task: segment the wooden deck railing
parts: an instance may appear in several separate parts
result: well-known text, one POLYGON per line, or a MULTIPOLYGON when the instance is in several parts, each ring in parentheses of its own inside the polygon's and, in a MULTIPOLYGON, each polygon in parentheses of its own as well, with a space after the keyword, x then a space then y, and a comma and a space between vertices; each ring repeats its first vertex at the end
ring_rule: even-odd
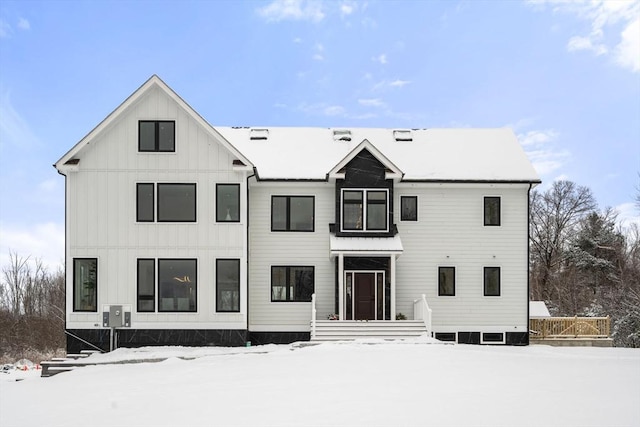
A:
POLYGON ((530 319, 530 336, 532 339, 541 338, 609 338, 610 334, 610 317, 579 317, 553 317, 538 319, 530 319))

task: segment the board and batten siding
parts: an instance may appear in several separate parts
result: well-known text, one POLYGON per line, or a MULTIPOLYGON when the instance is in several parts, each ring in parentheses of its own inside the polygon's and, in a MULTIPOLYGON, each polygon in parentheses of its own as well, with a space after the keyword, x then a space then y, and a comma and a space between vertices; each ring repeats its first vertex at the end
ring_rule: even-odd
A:
POLYGON ((250 331, 289 332, 306 332, 310 331, 311 309, 311 302, 271 302, 271 266, 314 266, 314 272, 317 315, 319 319, 324 318, 335 311, 335 266, 329 255, 329 223, 334 222, 335 189, 333 184, 322 182, 300 183, 272 182, 256 182, 254 178, 250 181, 249 246, 249 327, 250 331), (271 232, 271 199, 272 195, 283 196, 315 196, 314 226, 314 232, 271 232))
POLYGON ((398 259, 396 269, 396 308, 410 319, 413 315, 413 301, 424 293, 433 312, 433 329, 437 332, 452 332, 464 330, 491 332, 525 332, 528 327, 527 313, 528 295, 527 279, 528 269, 528 184, 447 184, 401 183, 395 189, 396 206, 400 206, 400 196, 418 196, 418 222, 400 221, 399 207, 394 214, 405 252, 398 259), (499 196, 501 200, 501 226, 483 226, 483 205, 485 196, 499 196), (501 267, 501 295, 497 297, 485 297, 483 287, 483 267, 501 267), (438 296, 438 266, 452 266, 456 268, 455 296, 438 296))
POLYGON ((67 329, 80 329, 102 327, 102 306, 112 304, 130 305, 132 314, 132 328, 143 329, 179 328, 186 329, 246 329, 246 172, 233 170, 232 163, 234 157, 186 111, 160 89, 154 88, 144 94, 77 154, 80 161, 77 171, 67 172, 66 185, 67 289, 67 329), (137 258, 197 258, 197 313, 137 313, 137 258), (196 183, 196 223, 136 223, 136 183, 196 183), (98 258, 98 313, 76 313, 72 312, 73 258, 98 258), (216 258, 238 258, 241 266, 240 313, 215 313, 215 262, 216 258), (138 120, 175 120, 176 151, 171 153, 138 153, 138 120), (216 183, 240 183, 240 223, 215 223, 216 183))

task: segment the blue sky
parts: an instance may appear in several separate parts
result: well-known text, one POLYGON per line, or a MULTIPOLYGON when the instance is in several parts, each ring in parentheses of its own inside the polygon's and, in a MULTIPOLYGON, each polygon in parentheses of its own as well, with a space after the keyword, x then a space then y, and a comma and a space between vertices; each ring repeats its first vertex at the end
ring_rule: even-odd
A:
POLYGON ((640 162, 640 1, 591 1, 587 2, 519 1, 296 1, 90 1, 2 1, 0 11, 0 264, 5 265, 10 250, 40 258, 48 265, 62 264, 64 249, 64 180, 51 165, 153 74, 157 74, 214 126, 290 126, 423 128, 446 127, 512 127, 547 187, 555 179, 568 179, 591 188, 601 207, 617 207, 624 222, 640 221, 640 214, 632 203, 639 182, 640 162))

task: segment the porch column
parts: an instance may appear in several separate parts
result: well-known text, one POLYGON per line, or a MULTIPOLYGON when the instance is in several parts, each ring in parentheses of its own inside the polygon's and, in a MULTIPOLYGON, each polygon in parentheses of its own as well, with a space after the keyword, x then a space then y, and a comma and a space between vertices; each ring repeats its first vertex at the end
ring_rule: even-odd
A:
POLYGON ((338 303, 339 305, 338 310, 339 320, 344 320, 344 303, 343 298, 344 300, 344 258, 343 253, 339 253, 338 256, 338 303))
POLYGON ((390 305, 390 311, 391 309, 390 317, 391 321, 396 321, 396 261, 396 255, 392 254, 390 257, 390 300, 391 298, 390 305))

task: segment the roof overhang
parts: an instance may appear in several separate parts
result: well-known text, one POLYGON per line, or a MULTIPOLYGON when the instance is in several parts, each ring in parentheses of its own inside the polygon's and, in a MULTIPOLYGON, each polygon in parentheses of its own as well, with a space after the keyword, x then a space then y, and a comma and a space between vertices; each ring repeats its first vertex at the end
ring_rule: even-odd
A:
POLYGON ((330 257, 334 257, 339 255, 358 256, 388 256, 393 255, 398 256, 403 253, 403 247, 399 233, 392 237, 339 237, 330 233, 330 257))

